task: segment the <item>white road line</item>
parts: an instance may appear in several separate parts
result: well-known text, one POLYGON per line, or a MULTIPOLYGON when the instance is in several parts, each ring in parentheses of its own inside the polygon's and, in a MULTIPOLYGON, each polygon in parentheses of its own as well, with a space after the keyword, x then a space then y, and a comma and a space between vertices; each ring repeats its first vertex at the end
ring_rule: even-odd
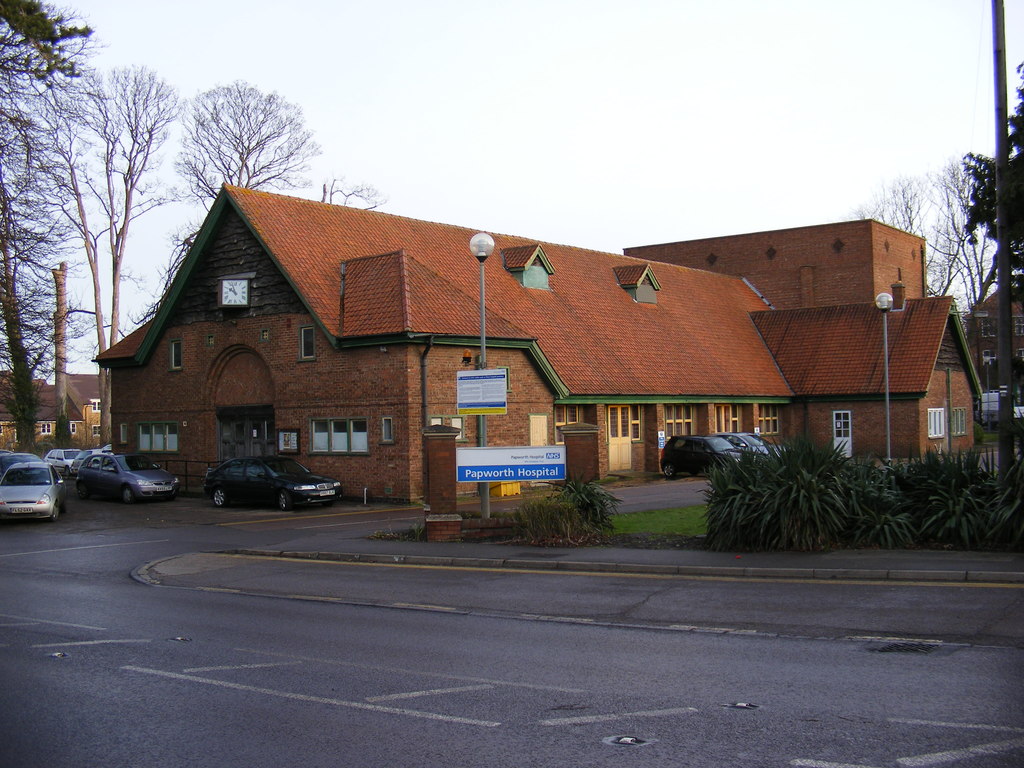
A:
POLYGON ((31 645, 32 648, 67 647, 88 646, 115 644, 145 644, 153 641, 150 639, 107 639, 103 640, 83 641, 62 642, 39 644, 31 645))
POLYGON ((169 541, 167 538, 162 540, 150 540, 83 546, 31 551, 0 554, 0 558, 4 558, 39 554, 74 551, 125 546, 131 546, 140 544, 161 543, 169 541))
POLYGON ((1016 733, 1024 733, 1024 728, 983 724, 924 720, 903 718, 889 718, 888 721, 894 723, 950 728, 958 728, 980 730, 986 730, 1016 733))
POLYGON ((369 697, 365 700, 369 702, 378 702, 383 701, 408 699, 453 693, 486 690, 493 690, 495 686, 487 684, 480 685, 446 688, 402 693, 369 697))
POLYGON ((0 628, 4 628, 24 626, 34 626, 39 623, 36 621, 26 621, 22 622, 0 623, 0 628))
POLYGON ((796 766, 799 768, 875 768, 875 767, 859 764, 852 764, 838 763, 827 761, 798 759, 790 762, 790 766, 796 766))
POLYGON ((615 713, 599 715, 549 719, 540 721, 539 725, 550 726, 573 724, 583 724, 605 722, 630 717, 656 717, 690 713, 698 711, 695 707, 683 707, 670 709, 615 713))
MULTIPOLYGON (((296 526, 295 530, 300 530, 339 527, 363 526, 376 521, 356 521, 349 522, 322 524, 306 526, 296 526)), ((390 518, 378 522, 382 525, 387 523, 415 521, 424 519, 422 514, 414 517, 390 518)))
POLYGON ((280 667, 300 665, 302 662, 296 661, 292 662, 260 663, 252 664, 230 665, 187 668, 183 670, 186 673, 220 671, 243 670, 280 667))
POLYGON ((4 618, 43 624, 100 631, 106 631, 106 627, 98 627, 87 625, 41 619, 31 617, 27 617, 5 614, 0 614, 0 618, 4 618))
POLYGON ((471 725, 485 727, 498 727, 500 722, 477 720, 421 711, 388 707, 360 702, 355 702, 259 687, 153 669, 130 666, 123 666, 124 670, 163 677, 171 679, 260 694, 299 701, 329 705, 402 716, 434 720, 450 723, 471 725))
POLYGON ((352 662, 320 657, 312 657, 276 652, 245 648, 234 648, 236 652, 254 654, 264 656, 289 658, 301 661, 349 667, 359 669, 375 670, 389 672, 473 683, 486 683, 501 687, 520 688, 531 690, 553 691, 563 693, 586 693, 585 689, 527 683, 514 682, 469 676, 427 672, 422 670, 352 662))
POLYGON ((939 752, 897 759, 897 764, 909 768, 922 768, 956 762, 980 755, 993 755, 1024 748, 1024 738, 1010 740, 939 752))

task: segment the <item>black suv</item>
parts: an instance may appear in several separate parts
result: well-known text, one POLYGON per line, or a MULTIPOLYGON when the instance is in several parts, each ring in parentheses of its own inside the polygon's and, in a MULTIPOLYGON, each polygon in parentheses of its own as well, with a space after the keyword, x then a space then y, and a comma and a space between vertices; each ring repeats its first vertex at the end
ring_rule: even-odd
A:
POLYGON ((674 436, 669 438, 661 453, 661 469, 666 478, 672 478, 682 471, 694 474, 705 472, 712 463, 740 458, 740 451, 722 436, 674 436))

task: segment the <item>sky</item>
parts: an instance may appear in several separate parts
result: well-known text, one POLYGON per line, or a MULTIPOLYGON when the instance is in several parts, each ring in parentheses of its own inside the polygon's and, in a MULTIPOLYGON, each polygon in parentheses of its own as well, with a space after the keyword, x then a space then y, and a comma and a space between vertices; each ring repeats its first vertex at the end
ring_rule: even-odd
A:
MULTIPOLYGON (((308 173, 310 185, 287 193, 319 200, 323 181, 336 177, 374 185, 388 198, 381 210, 408 217, 618 253, 625 247, 849 220, 884 184, 902 176, 921 176, 968 152, 995 153, 991 0, 618 0, 376 0, 308 0, 293 4, 262 0, 177 0, 170 4, 128 0, 71 0, 62 4, 94 29, 96 67, 147 66, 187 96, 240 79, 299 106, 322 151, 308 173)), ((126 322, 158 291, 157 271, 170 257, 169 233, 204 212, 179 203, 137 221, 126 259, 137 282, 126 287, 126 322)), ((1016 109, 1017 66, 1024 61, 1024 0, 1004 0, 1009 111, 1016 109)), ((164 151, 163 174, 172 182, 175 149, 164 151)), ((77 295, 89 296, 83 280, 77 295)))

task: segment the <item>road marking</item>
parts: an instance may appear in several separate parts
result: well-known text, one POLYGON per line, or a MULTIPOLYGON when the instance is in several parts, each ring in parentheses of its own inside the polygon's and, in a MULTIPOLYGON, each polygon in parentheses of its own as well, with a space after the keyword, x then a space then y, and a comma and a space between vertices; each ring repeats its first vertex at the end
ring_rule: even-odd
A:
POLYGON ((477 685, 437 689, 376 696, 365 698, 369 702, 378 702, 383 701, 408 699, 453 693, 487 690, 493 690, 495 686, 490 684, 477 685))
MULTIPOLYGON (((320 525, 302 526, 297 526, 296 530, 320 529, 324 528, 352 526, 365 524, 365 522, 343 522, 341 523, 332 523, 320 525)), ((380 524, 400 522, 404 522, 422 520, 423 514, 412 517, 389 518, 379 521, 380 524)))
POLYGON ((410 507, 400 507, 396 508, 364 510, 344 512, 335 512, 316 515, 308 515, 301 517, 290 516, 286 517, 267 518, 250 520, 219 523, 216 525, 224 527, 230 527, 250 525, 265 523, 281 522, 325 518, 376 514, 387 512, 393 512, 408 511, 410 507))
POLYGON ((114 644, 143 644, 152 642, 152 639, 106 639, 104 640, 82 641, 36 644, 29 647, 36 648, 88 646, 114 644))
POLYGON ((838 763, 827 761, 797 759, 790 762, 790 765, 800 768, 875 768, 875 767, 859 764, 852 764, 838 763))
POLYGON ((900 718, 888 718, 889 722, 913 725, 918 725, 951 728, 958 728, 978 730, 986 730, 1017 733, 1024 733, 1024 728, 1008 726, 1001 726, 986 724, 966 723, 922 720, 918 719, 900 718))
POLYGON ((604 722, 630 717, 656 717, 690 713, 699 711, 695 708, 689 707, 630 712, 586 716, 541 720, 538 724, 546 726, 585 724, 604 722))
POLYGON ((955 762, 980 755, 993 755, 1024 748, 1024 737, 1010 740, 939 752, 897 759, 897 764, 909 768, 922 768, 955 762))
POLYGON ((106 631, 108 628, 64 622, 47 620, 29 617, 5 614, 0 614, 0 617, 22 621, 75 628, 102 631, 106 631))
POLYGON ((302 662, 295 661, 291 662, 257 663, 251 664, 229 665, 188 668, 184 669, 184 672, 189 673, 219 671, 245 670, 300 665, 302 662))
POLYGON ((375 671, 396 672, 401 674, 416 675, 421 677, 436 678, 466 682, 490 684, 501 687, 521 688, 531 690, 552 691, 560 693, 586 693, 586 689, 572 688, 538 684, 514 682, 477 677, 428 672, 418 669, 411 669, 344 661, 319 657, 310 657, 284 653, 244 648, 234 648, 238 652, 274 657, 283 657, 300 661, 327 664, 375 671))
POLYGON ((478 720, 415 710, 395 708, 360 702, 350 701, 253 686, 161 670, 131 666, 123 666, 124 670, 176 680, 253 693, 298 701, 321 704, 402 716, 484 727, 498 727, 501 722, 478 720))
POLYGON ((32 551, 9 553, 0 555, 0 558, 4 558, 30 555, 73 551, 126 546, 131 546, 140 544, 159 543, 164 543, 169 541, 167 538, 160 540, 149 540, 95 545, 91 545, 32 551))

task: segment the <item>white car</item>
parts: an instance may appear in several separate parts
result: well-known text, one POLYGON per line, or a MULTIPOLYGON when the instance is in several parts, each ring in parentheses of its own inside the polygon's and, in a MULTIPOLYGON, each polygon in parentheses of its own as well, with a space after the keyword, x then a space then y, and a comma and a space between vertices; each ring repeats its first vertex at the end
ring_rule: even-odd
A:
POLYGON ((55 449, 48 451, 43 460, 55 467, 62 476, 67 477, 70 472, 72 462, 79 452, 79 449, 55 449))

